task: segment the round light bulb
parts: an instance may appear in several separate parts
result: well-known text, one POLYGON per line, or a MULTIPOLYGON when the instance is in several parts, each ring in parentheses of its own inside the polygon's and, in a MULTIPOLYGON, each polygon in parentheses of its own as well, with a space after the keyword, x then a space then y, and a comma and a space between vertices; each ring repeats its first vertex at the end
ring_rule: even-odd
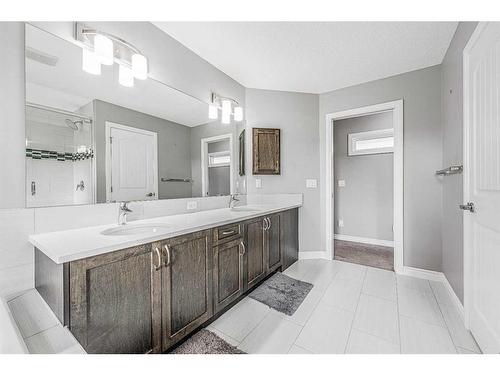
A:
POLYGON ((95 55, 95 53, 85 48, 83 49, 82 58, 82 68, 85 72, 96 75, 100 75, 101 73, 101 62, 99 58, 95 55))

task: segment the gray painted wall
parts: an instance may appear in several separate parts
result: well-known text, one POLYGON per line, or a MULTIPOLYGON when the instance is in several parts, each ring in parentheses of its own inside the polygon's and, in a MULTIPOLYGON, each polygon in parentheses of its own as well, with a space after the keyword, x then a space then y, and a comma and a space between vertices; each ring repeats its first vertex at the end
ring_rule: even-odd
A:
MULTIPOLYGON (((443 168, 453 164, 463 165, 463 50, 477 25, 477 22, 460 22, 442 64, 442 96, 443 152, 443 168)), ((443 194, 443 210, 442 243, 443 271, 459 299, 463 302, 463 220, 462 211, 458 209, 458 205, 462 203, 463 195, 463 174, 458 174, 442 178, 443 194)))
POLYGON ((304 197, 303 206, 299 211, 299 245, 300 251, 320 251, 320 240, 319 216, 320 210, 320 189, 306 189, 306 178, 319 179, 319 158, 318 147, 319 141, 318 126, 318 95, 310 94, 274 91, 255 89, 246 89, 246 118, 247 122, 246 131, 246 164, 247 190, 248 194, 302 193, 304 197), (252 127, 281 128, 281 175, 252 175, 252 127), (256 178, 262 179, 262 188, 257 190, 255 183, 256 178))
POLYGON ((105 122, 107 121, 155 132, 157 133, 158 149, 159 199, 191 197, 191 184, 179 182, 160 182, 160 177, 186 178, 191 176, 190 128, 186 126, 99 100, 94 100, 94 119, 96 146, 97 201, 101 203, 106 201, 105 181, 105 122))
MULTIPOLYGON (((324 189, 325 175, 325 116, 329 113, 401 99, 404 99, 404 265, 438 271, 442 270, 441 231, 442 207, 442 194, 441 183, 433 173, 442 166, 441 88, 441 66, 435 66, 322 94, 319 100, 320 112, 319 121, 322 198, 326 198, 324 189)), ((321 207, 321 215, 310 222, 321 227, 322 248, 325 249, 324 238, 324 207, 321 207)))
POLYGON ((0 42, 3 49, 0 63, 0 115, 0 208, 21 208, 25 206, 25 96, 25 73, 24 40, 25 32, 23 22, 0 22, 0 42))
POLYGON ((373 115, 341 120, 334 122, 334 183, 335 233, 345 235, 393 241, 393 153, 365 155, 348 156, 348 134, 379 129, 393 128, 393 116, 392 111, 373 115), (341 179, 345 181, 345 187, 339 187, 337 182, 341 179), (338 227, 338 221, 342 217, 345 227, 338 227))

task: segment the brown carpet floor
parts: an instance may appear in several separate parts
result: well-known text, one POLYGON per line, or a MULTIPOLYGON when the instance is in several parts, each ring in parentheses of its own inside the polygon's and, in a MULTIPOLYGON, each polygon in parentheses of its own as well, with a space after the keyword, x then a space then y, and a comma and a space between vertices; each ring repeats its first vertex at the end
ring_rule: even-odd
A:
POLYGON ((389 270, 393 271, 394 255, 393 247, 389 247, 339 240, 334 240, 335 261, 336 260, 354 263, 389 270))

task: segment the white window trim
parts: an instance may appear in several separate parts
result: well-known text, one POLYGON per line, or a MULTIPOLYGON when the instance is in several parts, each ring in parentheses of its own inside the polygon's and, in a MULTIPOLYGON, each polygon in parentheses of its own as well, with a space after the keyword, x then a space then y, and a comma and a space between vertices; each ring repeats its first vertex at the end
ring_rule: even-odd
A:
POLYGON ((387 129, 381 129, 370 131, 361 132, 348 134, 348 156, 367 155, 373 154, 392 153, 394 152, 394 147, 384 147, 368 149, 360 150, 356 150, 356 142, 362 140, 369 140, 373 139, 382 138, 394 137, 394 128, 389 128, 387 129))

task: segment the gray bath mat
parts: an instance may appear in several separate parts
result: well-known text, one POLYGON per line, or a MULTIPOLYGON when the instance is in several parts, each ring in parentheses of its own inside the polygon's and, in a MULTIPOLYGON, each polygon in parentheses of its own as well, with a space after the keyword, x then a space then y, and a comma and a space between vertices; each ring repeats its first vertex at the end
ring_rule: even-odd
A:
POLYGON ((309 283, 291 278, 278 272, 273 275, 251 293, 249 297, 261 302, 278 311, 290 316, 297 310, 309 292, 313 287, 313 285, 309 283))
POLYGON ((179 346, 169 353, 172 354, 246 354, 246 353, 229 344, 214 333, 206 329, 202 329, 179 346))

